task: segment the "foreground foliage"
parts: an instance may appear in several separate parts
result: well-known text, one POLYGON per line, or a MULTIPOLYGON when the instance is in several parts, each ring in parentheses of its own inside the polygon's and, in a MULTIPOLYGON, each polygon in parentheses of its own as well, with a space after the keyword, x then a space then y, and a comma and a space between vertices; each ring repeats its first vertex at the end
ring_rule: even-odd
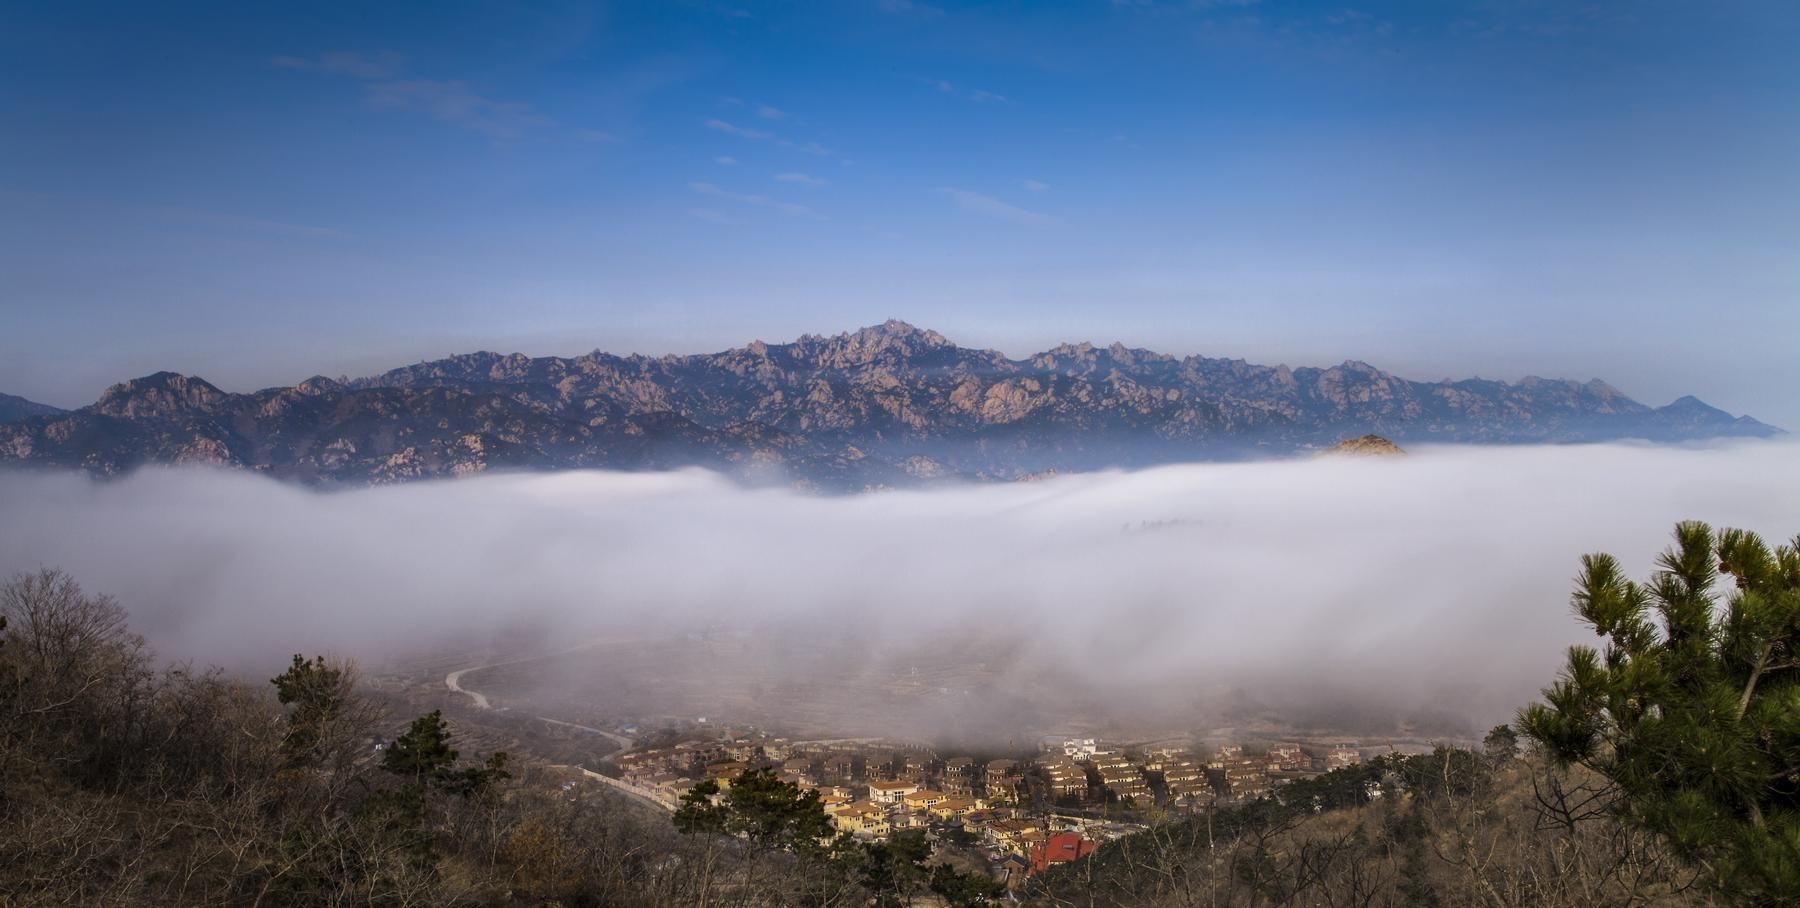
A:
POLYGON ((818 882, 819 889, 797 893, 806 904, 860 904, 893 905, 908 904, 928 891, 950 906, 986 905, 1005 892, 987 877, 958 871, 946 863, 930 864, 932 848, 923 829, 898 830, 881 842, 861 842, 836 831, 822 807, 818 791, 805 791, 762 770, 742 774, 723 789, 715 780, 704 781, 685 794, 673 822, 683 833, 716 842, 719 837, 738 839, 791 857, 798 879, 818 882))
POLYGON ((1519 716, 1520 727, 1561 764, 1588 767, 1617 787, 1617 813, 1634 826, 1657 833, 1683 858, 1702 868, 1709 886, 1743 904, 1800 905, 1800 540, 1772 549, 1754 533, 1686 521, 1675 528, 1675 544, 1658 558, 1656 572, 1642 585, 1627 579, 1616 558, 1602 553, 1584 557, 1573 600, 1578 616, 1607 641, 1603 650, 1572 646, 1563 676, 1519 716), (1722 603, 1714 590, 1723 577, 1732 581, 1722 603))
POLYGON ((1592 776, 1516 755, 1510 731, 1496 728, 1484 753, 1446 748, 1427 755, 1386 757, 1282 788, 1270 799, 1151 827, 1033 880, 1028 890, 1031 902, 1048 905, 1255 908, 1262 906, 1435 906, 1439 908, 1586 908, 1603 905, 1704 905, 1708 900, 1692 887, 1692 873, 1647 834, 1620 827, 1589 800, 1597 793, 1592 776))

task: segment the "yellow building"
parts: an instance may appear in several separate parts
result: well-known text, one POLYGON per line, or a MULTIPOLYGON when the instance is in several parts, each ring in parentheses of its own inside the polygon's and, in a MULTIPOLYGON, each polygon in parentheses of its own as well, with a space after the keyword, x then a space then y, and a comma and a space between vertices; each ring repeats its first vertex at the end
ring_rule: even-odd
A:
POLYGON ((933 790, 920 790, 902 796, 902 804, 908 811, 921 812, 927 811, 947 798, 944 792, 933 790))
POLYGON ((965 797, 948 797, 928 808, 928 812, 932 817, 943 820, 959 818, 985 807, 980 799, 965 797))
POLYGON ((890 829, 886 814, 879 806, 866 802, 859 802, 842 806, 830 811, 833 824, 841 831, 854 835, 868 837, 876 837, 888 835, 890 829))
POLYGON ((1044 841, 1046 832, 1037 825, 1024 820, 1012 820, 990 825, 987 831, 988 838, 1004 851, 1019 855, 1028 856, 1034 846, 1044 841))

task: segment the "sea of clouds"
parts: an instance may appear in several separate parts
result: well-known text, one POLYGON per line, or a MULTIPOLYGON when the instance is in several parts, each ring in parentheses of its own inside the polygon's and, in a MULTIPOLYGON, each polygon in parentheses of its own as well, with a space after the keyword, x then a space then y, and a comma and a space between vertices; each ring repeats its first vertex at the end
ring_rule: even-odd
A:
POLYGON ((913 646, 970 628, 1003 629, 1043 659, 1110 687, 1259 683, 1502 720, 1552 678, 1568 643, 1589 639, 1571 615, 1568 593, 1580 553, 1611 550, 1643 577, 1677 519, 1701 519, 1788 540, 1800 531, 1800 445, 1762 442, 1713 446, 1424 447, 1398 458, 1328 458, 1068 475, 1033 483, 962 486, 833 497, 745 487, 710 472, 513 474, 321 492, 233 470, 157 468, 106 481, 68 473, 0 473, 0 574, 56 565, 73 573, 89 591, 116 595, 161 654, 255 672, 299 651, 332 650, 368 658, 530 623, 569 641, 603 629, 780 623, 789 628, 854 626, 878 643, 913 646))

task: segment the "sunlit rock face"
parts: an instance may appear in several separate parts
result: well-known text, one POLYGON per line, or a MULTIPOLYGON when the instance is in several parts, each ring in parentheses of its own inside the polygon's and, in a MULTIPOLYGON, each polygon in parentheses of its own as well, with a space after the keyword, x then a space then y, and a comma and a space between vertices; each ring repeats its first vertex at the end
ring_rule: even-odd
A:
POLYGON ((1344 439, 1321 453, 1328 455, 1369 456, 1386 456, 1403 455, 1406 451, 1390 440, 1379 435, 1370 434, 1359 437, 1344 439))

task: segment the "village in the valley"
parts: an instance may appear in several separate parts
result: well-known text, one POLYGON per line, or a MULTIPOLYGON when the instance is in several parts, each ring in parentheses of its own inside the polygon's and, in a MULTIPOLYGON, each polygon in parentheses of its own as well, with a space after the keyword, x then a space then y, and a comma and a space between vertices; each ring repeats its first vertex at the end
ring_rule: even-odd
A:
MULTIPOLYGON (((731 653, 717 653, 718 676, 687 699, 732 706, 725 716, 625 711, 611 700, 538 695, 535 681, 545 670, 534 657, 436 674, 450 657, 388 676, 394 695, 447 706, 463 719, 471 748, 530 753, 555 768, 564 788, 602 787, 649 809, 672 815, 705 781, 715 783, 720 801, 745 773, 763 773, 812 795, 837 831, 862 842, 884 841, 898 831, 920 831, 932 845, 932 859, 1014 886, 1126 836, 1181 818, 1228 812, 1265 798, 1285 799, 1288 787, 1391 754, 1431 752, 1433 739, 1405 721, 1395 726, 1396 735, 1355 736, 1327 728, 1297 730, 1270 713, 1241 726, 1196 724, 1185 734, 1165 724, 1144 726, 1140 738, 1091 732, 1073 711, 1062 714, 1063 727, 1043 735, 997 725, 963 745, 903 736, 831 736, 832 729, 870 724, 816 708, 814 701, 786 700, 781 706, 727 701, 731 653), (775 728, 740 716, 752 710, 782 721, 775 728)), ((649 653, 681 657, 641 644, 608 648, 599 666, 659 671, 649 653)), ((1363 800, 1383 797, 1386 772, 1343 777, 1363 800)), ((880 694, 864 677, 841 684, 850 694, 880 694)), ((911 701, 888 698, 902 715, 911 701)), ((654 704, 666 707, 681 701, 668 694, 654 704)), ((952 680, 933 678, 939 686, 956 690, 952 680)))
POLYGON ((1048 738, 1031 754, 995 758, 940 752, 925 746, 877 740, 790 741, 750 730, 696 730, 680 738, 614 755, 599 772, 585 771, 584 776, 672 811, 697 784, 712 779, 723 791, 746 772, 764 771, 803 790, 814 791, 837 829, 858 839, 880 840, 899 830, 920 829, 944 849, 956 851, 994 877, 1014 884, 1172 815, 1202 813, 1276 795, 1289 783, 1353 765, 1392 748, 1339 741, 1196 744, 1117 745, 1089 738, 1048 738))

